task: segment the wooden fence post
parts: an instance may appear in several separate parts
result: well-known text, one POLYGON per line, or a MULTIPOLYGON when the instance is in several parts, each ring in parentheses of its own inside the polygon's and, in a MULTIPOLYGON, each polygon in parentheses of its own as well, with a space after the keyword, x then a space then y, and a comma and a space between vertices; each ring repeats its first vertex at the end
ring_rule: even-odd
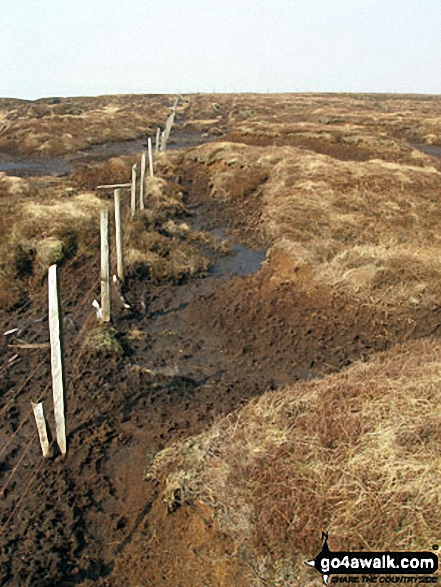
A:
POLYGON ((64 370, 63 351, 62 328, 60 307, 59 284, 56 264, 49 267, 48 278, 49 310, 49 322, 51 353, 51 366, 53 393, 54 410, 56 429, 56 439, 62 455, 64 456, 67 450, 66 441, 65 418, 65 383, 64 370))
POLYGON ((164 132, 162 134, 161 151, 165 151, 173 124, 174 124, 175 112, 173 112, 167 119, 164 132))
POLYGON ((158 153, 159 153, 160 149, 160 135, 161 133, 160 128, 157 128, 155 146, 155 152, 158 153))
POLYGON ((103 322, 109 322, 111 318, 110 281, 110 253, 109 242, 108 219, 108 210, 102 210, 100 214, 101 249, 101 318, 103 322))
POLYGON ((140 209, 143 210, 144 208, 144 203, 145 185, 145 181, 146 159, 146 154, 147 153, 143 152, 141 160, 141 167, 140 188, 140 209))
POLYGON ((37 403, 31 402, 39 436, 40 443, 44 459, 50 456, 50 445, 47 431, 46 422, 44 417, 43 406, 42 402, 37 403))
POLYGON ((149 164, 150 176, 153 177, 154 175, 153 158, 152 145, 152 141, 150 137, 148 139, 148 146, 149 164))
POLYGON ((125 278, 124 263, 123 240, 123 233, 121 217, 121 189, 117 188, 114 192, 115 227, 116 235, 115 241, 116 245, 117 265, 117 276, 121 283, 124 283, 125 278))
POLYGON ((136 213, 136 191, 137 169, 137 164, 132 165, 132 174, 131 195, 131 213, 133 217, 136 213))

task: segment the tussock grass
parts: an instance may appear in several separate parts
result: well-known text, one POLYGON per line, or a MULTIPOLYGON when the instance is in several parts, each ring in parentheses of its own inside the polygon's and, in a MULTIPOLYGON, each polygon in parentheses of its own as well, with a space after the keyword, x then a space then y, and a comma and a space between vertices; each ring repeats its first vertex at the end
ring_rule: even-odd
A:
POLYGON ((216 424, 203 434, 167 448, 158 454, 148 475, 161 481, 164 501, 170 513, 179 505, 200 501, 210 506, 224 532, 235 540, 238 555, 248 562, 257 585, 302 585, 312 578, 302 562, 319 551, 321 530, 329 530, 332 550, 407 550, 427 549, 440 539, 439 487, 441 482, 441 411, 438 398, 441 381, 441 343, 432 338, 401 345, 377 355, 368 363, 359 363, 338 374, 276 392, 269 392, 216 424))
POLYGON ((29 202, 21 217, 14 225, 11 236, 13 240, 25 243, 32 249, 44 247, 44 239, 54 239, 61 241, 61 245, 64 252, 63 257, 71 257, 75 255, 89 256, 90 249, 99 237, 99 211, 107 206, 104 202, 91 193, 85 193, 66 200, 54 200, 46 202, 29 202))
POLYGON ((114 328, 101 324, 97 324, 87 332, 83 345, 87 349, 90 351, 108 356, 119 356, 123 354, 123 349, 118 339, 117 332, 114 328))
POLYGON ((439 248, 441 244, 441 174, 432 164, 432 160, 422 155, 425 165, 420 166, 376 160, 354 162, 337 160, 331 157, 291 147, 253 147, 240 144, 223 142, 203 146, 188 152, 186 161, 199 164, 206 176, 211 198, 223 202, 236 210, 246 209, 246 215, 272 245, 273 253, 282 248, 297 264, 300 260, 311 268, 311 277, 327 284, 347 290, 374 303, 433 307, 437 302, 440 283, 439 248))
POLYGON ((187 223, 179 219, 187 214, 183 199, 183 195, 176 183, 155 176, 147 178, 145 198, 146 209, 138 213, 130 223, 128 230, 126 253, 126 264, 128 275, 133 279, 147 279, 153 283, 171 282, 180 283, 193 276, 203 276, 208 272, 210 262, 206 252, 222 250, 221 244, 212 236, 202 232, 191 230, 187 223))
MULTIPOLYGON (((172 226, 169 221, 156 227, 145 223, 142 218, 137 218, 131 227, 129 243, 126 252, 126 263, 128 274, 133 278, 145 278, 155 283, 170 281, 177 283, 181 282, 189 277, 197 275, 203 275, 208 271, 210 264, 208 259, 194 245, 194 241, 188 239, 188 231, 176 225, 172 226)), ((152 218, 151 212, 147 217, 148 221, 152 218)))
POLYGON ((0 178, 0 205, 2 212, 0 246, 0 308, 10 309, 24 300, 28 289, 39 283, 46 273, 49 266, 55 262, 60 263, 69 258, 76 257, 88 258, 99 246, 99 210, 107 206, 92 193, 84 193, 70 198, 48 197, 32 188, 22 179, 12 178, 0 178))
POLYGON ((139 163, 140 157, 134 155, 132 156, 111 157, 108 161, 100 162, 81 162, 74 165, 74 170, 71 177, 73 183, 83 189, 94 190, 98 185, 102 185, 120 183, 128 183, 131 179, 131 171, 132 167, 135 163, 139 163))

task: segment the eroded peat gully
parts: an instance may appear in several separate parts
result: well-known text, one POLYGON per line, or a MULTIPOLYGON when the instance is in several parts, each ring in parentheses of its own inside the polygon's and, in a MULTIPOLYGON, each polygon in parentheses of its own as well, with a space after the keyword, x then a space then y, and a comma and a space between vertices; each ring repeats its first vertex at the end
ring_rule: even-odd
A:
MULTIPOLYGON (((46 299, 46 291, 32 297, 27 305, 3 316, 3 330, 21 329, 20 336, 2 336, 1 412, 4 434, 0 448, 3 474, 1 575, 3 585, 122 585, 114 562, 131 548, 133 540, 152 535, 154 520, 149 516, 158 488, 142 478, 153 456, 167 445, 203 431, 215 421, 268 389, 276 389, 300 379, 318 377, 402 339, 434 333, 438 324, 437 316, 423 322, 402 317, 391 317, 373 307, 357 308, 343 296, 317 290, 306 295, 282 284, 276 290, 271 280, 274 269, 264 264, 266 240, 250 248, 248 243, 255 240, 235 212, 209 202, 204 176, 199 176, 190 168, 181 168, 180 172, 186 210, 185 220, 191 228, 204 229, 229 240, 233 254, 217 253, 211 257, 212 268, 207 276, 189 278, 180 283, 155 285, 138 280, 128 284, 127 297, 133 308, 125 309, 114 299, 113 337, 116 347, 105 351, 85 347, 81 342, 95 318, 91 303, 97 291, 98 260, 86 266, 61 266, 68 391, 67 424, 69 449, 66 460, 58 456, 42 461, 31 411, 31 401, 44 398, 50 406, 50 384, 46 299), (24 338, 29 346, 17 351, 24 338), (8 364, 15 352, 19 357, 8 364)), ((138 584, 163 585, 159 569, 146 566, 138 584)))
MULTIPOLYGON (((217 338, 199 314, 220 284, 228 284, 238 274, 242 280, 260 268, 266 254, 232 242, 230 254, 213 257, 209 275, 173 285, 144 285, 138 281, 129 286, 127 294, 134 310, 123 310, 116 299, 113 325, 119 350, 106 352, 86 350, 82 344, 84 335, 95 320, 91 303, 97 292, 98 262, 86 267, 61 267, 68 398, 67 409, 68 457, 55 456, 46 462, 41 459, 30 402, 44 399, 49 425, 53 428, 50 411, 50 362, 48 348, 47 302, 45 288, 18 311, 2 315, 2 333, 18 327, 19 333, 1 337, 3 365, 1 389, 2 398, 1 411, 4 433, 1 446, 3 484, 1 573, 3 585, 74 585, 102 581, 117 586, 120 580, 112 574, 114 558, 122 553, 142 527, 148 524, 146 516, 155 497, 155 487, 143 480, 143 474, 154 454, 171 442, 203 430, 219 415, 226 414, 254 395, 276 384, 277 369, 269 370, 265 379, 255 370, 256 358, 217 338), (6 362, 13 354, 20 354, 16 361, 6 362), (24 339, 29 347, 21 348, 24 339)), ((10 168, 27 176, 36 168, 24 161, 10 168)), ((188 222, 200 228, 205 221, 196 209, 188 216, 188 222)), ((43 171, 58 171, 54 162, 42 161, 43 171)), ((221 226, 220 235, 227 238, 221 226)))

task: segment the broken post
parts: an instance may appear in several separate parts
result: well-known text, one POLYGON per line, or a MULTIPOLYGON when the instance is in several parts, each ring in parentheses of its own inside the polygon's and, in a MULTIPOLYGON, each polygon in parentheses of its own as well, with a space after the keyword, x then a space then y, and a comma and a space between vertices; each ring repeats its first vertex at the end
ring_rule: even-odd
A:
POLYGON ((161 152, 165 152, 166 148, 165 129, 161 134, 161 143, 160 150, 161 152))
POLYGON ((160 137, 161 133, 160 128, 157 128, 155 146, 155 152, 158 153, 159 153, 160 147, 160 137))
POLYGON ((100 214, 101 251, 101 318, 103 322, 109 322, 111 318, 110 286, 110 253, 108 227, 108 210, 102 210, 100 214))
POLYGON ((137 164, 132 165, 132 173, 131 194, 131 212, 132 216, 134 216, 136 212, 136 191, 137 169, 137 164))
POLYGON ((121 190, 117 188, 114 192, 115 227, 116 235, 115 241, 116 245, 117 265, 117 276, 120 282, 123 283, 125 278, 124 271, 124 264, 123 241, 123 232, 121 218, 121 190))
POLYGON ((149 162, 149 166, 150 176, 153 177, 154 175, 153 160, 152 145, 152 141, 150 137, 148 139, 148 148, 149 162))
POLYGON ((141 160, 141 167, 140 188, 140 209, 143 210, 144 208, 144 203, 145 185, 145 181, 146 159, 146 154, 147 153, 143 152, 141 160))
POLYGON ((56 439, 62 455, 66 455, 66 440, 64 402, 65 387, 62 332, 60 305, 59 286, 57 270, 57 265, 49 266, 48 278, 49 310, 49 322, 51 353, 51 366, 53 393, 54 410, 56 429, 56 439))
POLYGON ((50 456, 50 445, 47 431, 46 422, 44 417, 43 406, 42 402, 37 403, 31 402, 39 436, 40 443, 44 459, 50 456))

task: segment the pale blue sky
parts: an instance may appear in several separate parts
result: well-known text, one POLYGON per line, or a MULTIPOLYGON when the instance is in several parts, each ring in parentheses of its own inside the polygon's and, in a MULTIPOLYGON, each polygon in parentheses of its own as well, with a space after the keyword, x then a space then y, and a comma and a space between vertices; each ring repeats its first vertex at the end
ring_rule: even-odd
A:
POLYGON ((0 0, 0 97, 34 98, 48 96, 96 95, 110 93, 239 92, 319 91, 441 93, 441 0, 0 0))

